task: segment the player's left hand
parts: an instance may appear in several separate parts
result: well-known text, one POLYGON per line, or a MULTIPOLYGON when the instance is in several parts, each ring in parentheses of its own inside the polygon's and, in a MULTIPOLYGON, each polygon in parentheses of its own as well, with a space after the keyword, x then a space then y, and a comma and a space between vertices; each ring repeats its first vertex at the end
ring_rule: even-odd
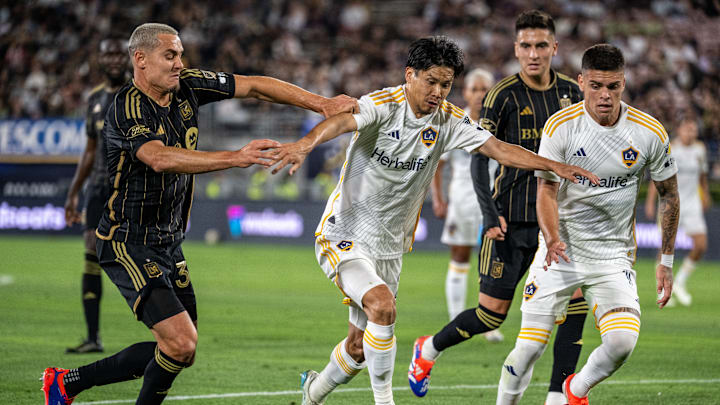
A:
POLYGON ((272 160, 275 166, 272 171, 272 174, 276 174, 286 166, 291 165, 288 174, 293 175, 302 164, 312 148, 304 138, 298 140, 300 141, 280 145, 276 150, 276 158, 272 160))
POLYGON ((661 310, 667 303, 671 296, 673 281, 672 269, 665 266, 659 263, 656 268, 657 292, 659 298, 656 302, 661 310))
POLYGON ((558 240, 556 241, 551 241, 547 243, 547 252, 545 262, 543 268, 547 271, 549 266, 551 266, 553 262, 559 263, 561 258, 567 263, 571 262, 569 258, 565 252, 567 246, 563 241, 558 240))
POLYGON ((334 97, 325 99, 321 108, 321 112, 326 119, 340 113, 349 113, 353 114, 359 112, 359 107, 357 99, 343 94, 334 97))
POLYGON ((551 170, 557 174, 557 175, 574 183, 580 183, 578 177, 583 177, 587 178, 591 182, 596 185, 599 184, 599 177, 592 173, 584 169, 577 166, 568 165, 556 162, 551 170))

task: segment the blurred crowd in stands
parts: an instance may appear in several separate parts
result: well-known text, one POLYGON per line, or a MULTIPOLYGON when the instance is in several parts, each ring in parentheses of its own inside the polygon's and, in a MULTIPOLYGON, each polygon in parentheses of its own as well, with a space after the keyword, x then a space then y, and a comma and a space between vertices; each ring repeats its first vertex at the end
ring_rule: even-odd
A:
MULTIPOLYGON (((708 145, 711 160, 719 161, 720 125, 720 2, 697 0, 588 1, 584 0, 550 1, 509 0, 491 1, 465 0, 378 0, 374 1, 290 0, 122 0, 39 0, 3 3, 0 7, 0 118, 83 117, 85 95, 102 80, 94 58, 100 39, 113 32, 128 37, 137 24, 150 21, 167 23, 178 29, 184 45, 186 66, 246 74, 262 74, 277 77, 330 97, 341 92, 357 97, 375 89, 402 83, 408 43, 419 37, 440 33, 455 39, 466 53, 467 68, 482 67, 494 72, 496 80, 518 71, 513 49, 515 17, 525 9, 540 8, 554 16, 560 49, 552 64, 559 71, 576 78, 583 50, 594 43, 609 42, 621 47, 627 60, 625 101, 657 117, 671 134, 680 117, 691 114, 701 122, 700 138, 708 145)), ((213 131, 269 118, 265 112, 286 113, 288 108, 245 102, 216 107, 213 111, 220 124, 212 124, 213 131)), ((463 81, 459 79, 449 100, 462 107, 459 88, 463 81)), ((303 119, 285 136, 299 136, 303 119)), ((716 165, 712 178, 720 178, 720 165, 716 165)))

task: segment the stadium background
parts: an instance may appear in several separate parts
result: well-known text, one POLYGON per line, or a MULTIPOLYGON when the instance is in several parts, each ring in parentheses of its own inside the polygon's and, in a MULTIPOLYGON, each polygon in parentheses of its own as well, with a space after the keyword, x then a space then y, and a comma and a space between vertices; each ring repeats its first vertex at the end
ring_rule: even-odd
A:
MULTIPOLYGON (((401 83, 407 47, 414 38, 440 33, 455 39, 466 53, 466 68, 484 67, 498 80, 519 70, 513 55, 513 22, 521 10, 538 7, 554 16, 560 48, 552 67, 575 78, 583 49, 598 42, 609 42, 621 47, 627 59, 625 101, 659 118, 671 135, 681 115, 691 113, 699 117, 701 137, 709 152, 711 189, 715 201, 720 201, 720 88, 720 5, 715 1, 688 0, 594 1, 502 1, 438 0, 335 1, 323 0, 99 1, 38 0, 0 3, 0 294, 2 298, 0 329, 8 340, 22 340, 9 325, 36 317, 17 310, 28 302, 12 300, 31 291, 47 299, 45 290, 14 290, 8 281, 26 272, 42 279, 45 270, 67 275, 53 297, 67 298, 69 309, 62 311, 80 329, 79 285, 82 248, 79 227, 65 228, 62 205, 85 140, 83 119, 87 94, 101 81, 95 58, 99 40, 111 32, 128 36, 136 25, 149 21, 165 22, 178 29, 186 51, 186 67, 274 76, 327 96, 343 93, 358 97, 372 90, 401 83), (35 254, 52 245, 73 247, 62 260, 36 263, 35 254)), ((189 240, 235 242, 207 248, 233 261, 232 250, 248 257, 267 250, 265 243, 292 256, 303 250, 307 268, 315 266, 308 257, 316 222, 335 183, 347 140, 341 138, 313 152, 299 175, 274 177, 261 170, 234 170, 198 176, 189 240)), ((296 109, 259 102, 231 100, 202 107, 199 148, 207 150, 238 148, 253 138, 266 137, 287 141, 302 136, 322 118, 296 109)), ((439 239, 442 224, 427 206, 423 212, 415 249, 422 262, 438 264, 423 274, 438 273, 436 288, 428 288, 442 325, 443 309, 441 278, 447 258, 439 239)), ((712 285, 718 285, 715 262, 705 262, 698 272, 712 273, 696 280, 707 287, 694 305, 710 305, 698 316, 716 319, 684 325, 687 329, 711 327, 704 341, 717 340, 718 319, 712 285)), ((643 216, 642 197, 638 209, 638 242, 641 256, 652 257, 660 239, 651 221, 643 216)), ((720 259, 720 208, 708 211, 709 239, 708 259, 720 259)), ((311 277, 320 295, 332 295, 317 272, 311 277)), ((462 108, 460 77, 448 99, 462 108)), ((139 330, 118 302, 118 321, 139 330)), ((698 397, 710 404, 720 395, 715 381, 714 395, 698 397)), ((6 343, 1 363, 14 364, 6 343)), ((265 278, 248 275, 241 283, 258 283, 265 278)), ((111 284, 105 283, 108 299, 117 301, 111 284)), ((690 241, 680 236, 677 247, 687 250, 690 241)), ((14 402, 23 404, 24 394, 15 394, 14 402)), ((191 244, 191 251, 206 249, 202 244, 191 244)), ((201 261, 216 253, 196 253, 201 261)), ((396 378, 402 377, 404 366, 396 366, 396 378)), ((651 261, 640 263, 652 274, 651 261)), ((712 378, 720 377, 716 361, 712 378)), ((0 380, 0 398, 7 393, 0 380)), ((321 346, 318 353, 324 359, 326 348, 321 346)), ((496 378, 492 364, 489 382, 496 378)), ((40 297, 29 305, 43 305, 40 297)), ((72 344, 65 336, 60 346, 72 344)), ((411 343, 409 335, 399 343, 411 343)))

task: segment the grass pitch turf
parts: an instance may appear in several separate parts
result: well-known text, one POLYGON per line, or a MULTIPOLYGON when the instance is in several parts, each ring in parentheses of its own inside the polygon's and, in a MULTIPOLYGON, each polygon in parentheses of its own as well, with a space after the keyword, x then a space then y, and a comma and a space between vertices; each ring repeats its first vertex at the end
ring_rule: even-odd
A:
MULTIPOLYGON (((312 244, 302 247, 238 244, 204 245, 187 241, 184 248, 199 305, 199 345, 196 365, 179 375, 166 403, 201 404, 300 404, 299 373, 308 368, 322 370, 332 349, 346 332, 347 311, 336 288, 324 276, 316 264, 312 244), (199 397, 180 401, 175 397, 199 397)), ((83 251, 81 238, 0 237, 0 279, 11 284, 0 285, 0 399, 7 404, 41 404, 43 399, 38 378, 46 366, 76 367, 97 360, 104 355, 65 355, 64 348, 77 344, 85 333, 80 294, 83 251)), ((629 361, 614 376, 594 389, 590 396, 591 404, 720 404, 720 311, 716 302, 720 276, 717 263, 702 263, 688 284, 694 300, 692 307, 656 309, 653 262, 642 259, 636 266, 643 315, 639 343, 629 361)), ((414 398, 407 388, 406 372, 414 339, 419 335, 436 333, 447 321, 444 297, 444 281, 448 257, 447 252, 413 252, 405 256, 399 292, 396 330, 398 349, 394 378, 396 404, 494 404, 501 363, 513 347, 520 320, 518 297, 501 329, 507 340, 491 345, 479 336, 446 351, 435 366, 429 394, 423 399, 414 398)), ((101 313, 101 333, 107 355, 152 337, 142 323, 136 321, 115 287, 105 277, 101 313)), ((77 402, 134 403, 140 380, 90 389, 79 396, 77 402)), ((328 404, 372 404, 367 372, 363 372, 350 383, 329 397, 328 404)), ((553 351, 550 347, 536 365, 532 383, 521 404, 543 404, 553 351)), ((586 324, 581 365, 600 340, 590 315, 586 324)), ((470 281, 468 288, 468 306, 474 305, 478 285, 470 281)))

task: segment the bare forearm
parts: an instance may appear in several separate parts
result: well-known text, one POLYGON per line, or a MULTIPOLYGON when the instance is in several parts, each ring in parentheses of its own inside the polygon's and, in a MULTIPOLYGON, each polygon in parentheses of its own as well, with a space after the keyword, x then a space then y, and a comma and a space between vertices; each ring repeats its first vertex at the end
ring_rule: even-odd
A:
POLYGON ((557 199, 557 195, 558 183, 551 182, 543 179, 538 179, 537 200, 536 207, 538 219, 538 223, 546 242, 555 241, 559 240, 559 219, 557 199))
POLYGON ((235 97, 242 98, 254 98, 275 103, 292 105, 316 112, 322 112, 321 102, 326 98, 310 92, 290 83, 270 77, 260 76, 243 76, 235 75, 236 89, 235 97))
POLYGON ((171 147, 163 145, 157 141, 153 141, 144 145, 138 150, 137 157, 143 162, 157 172, 178 173, 201 173, 225 169, 229 168, 234 166, 233 156, 233 152, 225 151, 213 152, 197 151, 171 147))
POLYGON ((77 167, 75 173, 68 191, 68 196, 73 196, 78 194, 85 180, 87 179, 91 172, 95 157, 95 153, 94 148, 91 150, 87 147, 81 156, 81 157, 77 167))
POLYGON ((339 136, 344 133, 356 130, 357 126, 355 119, 350 113, 344 113, 325 120, 319 124, 298 142, 304 144, 312 150, 318 145, 322 144, 339 136))
POLYGON ((493 148, 489 149, 487 156, 497 160, 499 164, 526 170, 539 170, 550 171, 553 167, 553 161, 542 157, 531 151, 519 146, 500 141, 496 141, 493 148))
POLYGON ((677 186, 677 177, 675 176, 661 182, 654 182, 660 197, 659 213, 661 216, 661 233, 662 241, 661 250, 662 254, 673 254, 677 229, 679 220, 679 212, 680 204, 677 186))
POLYGON ((433 198, 439 198, 440 200, 444 200, 442 193, 442 186, 443 168, 445 163, 442 159, 439 162, 431 183, 431 192, 433 198))

